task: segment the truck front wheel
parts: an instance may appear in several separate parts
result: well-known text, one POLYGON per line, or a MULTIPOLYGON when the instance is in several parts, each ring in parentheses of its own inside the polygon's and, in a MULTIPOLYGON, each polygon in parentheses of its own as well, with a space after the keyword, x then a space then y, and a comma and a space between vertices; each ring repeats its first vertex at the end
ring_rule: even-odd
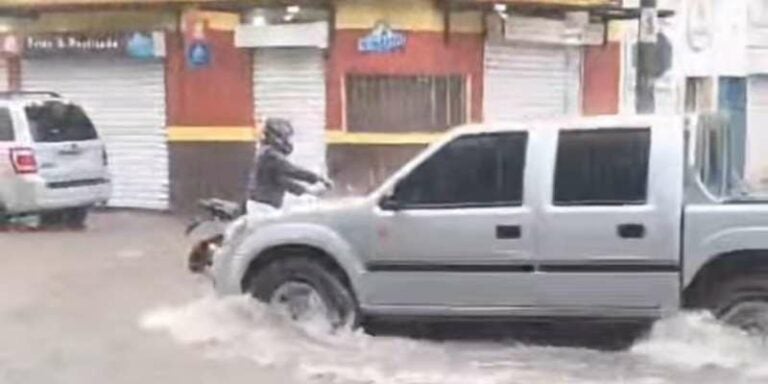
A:
POLYGON ((247 289, 254 298, 266 303, 283 315, 300 324, 317 316, 321 316, 328 322, 332 329, 347 328, 352 328, 358 325, 359 314, 355 300, 352 294, 337 275, 320 262, 307 257, 293 256, 274 260, 251 276, 247 289))
POLYGON ((713 313, 724 322, 753 334, 768 338, 768 274, 755 275, 737 276, 715 288, 709 302, 709 306, 713 313))

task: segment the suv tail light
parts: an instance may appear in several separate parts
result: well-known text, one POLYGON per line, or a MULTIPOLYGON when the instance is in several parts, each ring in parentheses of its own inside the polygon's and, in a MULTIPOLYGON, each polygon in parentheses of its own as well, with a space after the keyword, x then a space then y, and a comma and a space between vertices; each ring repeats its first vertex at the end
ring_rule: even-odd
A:
POLYGON ((102 149, 102 161, 104 166, 108 166, 108 155, 106 149, 102 149))
POLYGON ((10 148, 10 157, 11 163, 16 174, 34 174, 38 170, 36 158, 34 152, 31 148, 10 148))

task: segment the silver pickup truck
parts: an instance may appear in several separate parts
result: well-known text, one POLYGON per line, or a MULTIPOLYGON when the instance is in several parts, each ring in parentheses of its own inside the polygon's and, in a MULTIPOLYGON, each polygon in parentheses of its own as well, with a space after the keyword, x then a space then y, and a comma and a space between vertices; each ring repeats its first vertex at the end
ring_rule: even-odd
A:
POLYGON ((728 132, 715 118, 615 116, 566 120, 466 126, 455 129, 399 170, 377 190, 363 198, 330 201, 272 216, 244 216, 229 225, 220 244, 211 244, 210 274, 220 295, 247 294, 277 306, 297 320, 310 313, 321 313, 337 326, 356 325, 363 316, 388 316, 470 318, 589 318, 622 319, 656 318, 681 309, 708 309, 729 323, 754 332, 768 332, 768 202, 746 192, 729 160, 728 132))

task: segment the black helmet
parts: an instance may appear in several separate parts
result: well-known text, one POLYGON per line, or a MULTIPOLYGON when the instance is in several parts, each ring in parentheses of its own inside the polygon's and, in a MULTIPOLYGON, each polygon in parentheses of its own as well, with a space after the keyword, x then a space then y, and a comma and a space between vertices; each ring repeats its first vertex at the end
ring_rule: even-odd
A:
POLYGON ((288 120, 280 118, 268 118, 265 123, 264 128, 264 133, 263 142, 267 145, 273 146, 278 150, 286 155, 291 153, 293 149, 291 139, 294 132, 292 125, 288 120))

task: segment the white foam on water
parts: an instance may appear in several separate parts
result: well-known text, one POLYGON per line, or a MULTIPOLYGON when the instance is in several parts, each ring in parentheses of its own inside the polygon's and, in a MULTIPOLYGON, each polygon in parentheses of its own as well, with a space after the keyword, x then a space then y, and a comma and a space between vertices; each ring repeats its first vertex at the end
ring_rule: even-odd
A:
POLYGON ((290 367, 301 378, 343 383, 412 384, 441 383, 452 384, 517 383, 541 382, 535 376, 522 370, 511 372, 511 366, 489 371, 471 359, 467 360, 450 352, 454 349, 440 343, 418 341, 404 338, 368 336, 361 331, 349 331, 330 334, 325 324, 311 324, 301 327, 294 326, 249 298, 244 297, 217 299, 208 297, 182 306, 161 308, 147 313, 140 319, 140 326, 146 330, 167 332, 179 343, 203 346, 210 357, 245 357, 263 365, 290 367))
POLYGON ((373 337, 361 331, 329 333, 327 325, 315 319, 301 327, 292 326, 288 321, 247 297, 221 299, 207 297, 181 306, 160 308, 146 313, 140 320, 140 327, 151 331, 166 332, 180 343, 202 349, 210 358, 246 358, 265 366, 276 366, 295 373, 302 382, 388 384, 487 384, 542 383, 594 384, 599 383, 656 384, 689 382, 698 384, 723 382, 717 377, 708 381, 710 368, 726 370, 723 377, 741 378, 743 382, 768 382, 768 367, 765 362, 768 351, 760 342, 736 330, 722 326, 709 316, 702 314, 684 314, 658 322, 648 337, 625 352, 605 352, 579 348, 542 347, 498 342, 425 341, 398 337, 373 337))
POLYGON ((683 314, 659 321, 654 326, 648 338, 636 344, 631 350, 634 353, 645 356, 659 364, 694 370, 713 367, 739 370, 751 376, 764 376, 768 380, 768 347, 762 339, 753 337, 738 329, 727 326, 717 321, 709 312, 683 314))

